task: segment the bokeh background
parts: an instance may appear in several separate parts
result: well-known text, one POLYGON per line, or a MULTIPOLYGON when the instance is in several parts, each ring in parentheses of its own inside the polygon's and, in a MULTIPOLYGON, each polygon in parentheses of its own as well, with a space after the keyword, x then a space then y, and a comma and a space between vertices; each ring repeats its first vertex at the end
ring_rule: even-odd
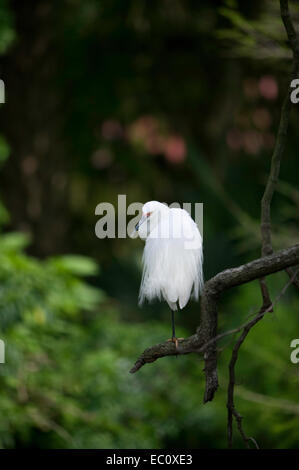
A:
MULTIPOLYGON (((126 194, 127 201, 204 202, 204 270, 206 279, 224 269, 260 256, 259 216, 261 199, 275 141, 281 103, 288 84, 291 56, 279 12, 279 1, 266 0, 233 1, 151 0, 51 0, 0 1, 0 78, 5 81, 6 103, 0 106, 0 337, 6 344, 6 364, 0 364, 0 446, 6 448, 211 448, 226 447, 226 394, 228 365, 232 344, 230 337, 222 343, 219 358, 220 388, 213 403, 203 405, 203 362, 197 355, 164 358, 132 375, 128 371, 143 349, 170 337, 170 313, 166 304, 157 303, 139 309, 137 303, 143 242, 130 239, 98 239, 95 235, 95 206, 102 201, 117 205, 118 194, 126 194)), ((290 362, 290 341, 298 336, 298 295, 291 286, 277 308, 253 329, 242 347, 237 368, 236 406, 244 418, 244 429, 264 448, 298 448, 299 439, 299 367, 290 362)), ((282 248, 298 242, 299 109, 294 106, 281 171, 281 179, 273 204, 273 239, 275 248, 282 248)), ((228 292, 220 302, 219 330, 239 325, 261 305, 258 281, 228 292)), ((191 335, 199 321, 199 304, 190 303, 176 320, 179 336, 191 335)), ((271 295, 274 299, 287 281, 285 273, 269 277, 271 295)), ((297 32, 299 28, 299 6, 290 4, 297 32)), ((244 447, 236 431, 234 445, 244 447)))

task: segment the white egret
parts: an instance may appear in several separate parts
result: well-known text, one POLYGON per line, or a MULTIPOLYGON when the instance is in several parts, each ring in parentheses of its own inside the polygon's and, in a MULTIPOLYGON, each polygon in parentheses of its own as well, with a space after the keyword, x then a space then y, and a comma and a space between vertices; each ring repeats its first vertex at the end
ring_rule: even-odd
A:
POLYGON ((143 256, 143 272, 139 295, 139 305, 143 303, 146 298, 149 302, 155 298, 166 300, 171 309, 172 327, 172 337, 169 341, 175 342, 176 348, 179 340, 175 334, 174 312, 185 307, 191 296, 197 301, 203 285, 203 274, 202 267, 203 261, 202 238, 197 226, 187 211, 177 208, 170 208, 158 201, 149 201, 142 207, 142 217, 135 227, 140 237, 146 241, 143 256))

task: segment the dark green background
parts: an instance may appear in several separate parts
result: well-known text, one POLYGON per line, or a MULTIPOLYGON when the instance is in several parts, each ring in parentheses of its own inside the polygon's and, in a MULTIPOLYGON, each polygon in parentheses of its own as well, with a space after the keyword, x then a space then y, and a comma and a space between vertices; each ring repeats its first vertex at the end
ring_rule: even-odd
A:
MULTIPOLYGON (((164 358, 131 376, 128 371, 144 348, 170 336, 170 313, 165 302, 137 308, 143 244, 139 239, 97 239, 94 232, 96 222, 95 207, 100 201, 116 204, 118 194, 127 194, 127 201, 204 202, 204 270, 206 279, 224 269, 260 256, 260 204, 278 126, 281 102, 288 86, 291 56, 280 17, 278 1, 242 1, 124 0, 0 1, 0 78, 5 81, 6 103, 0 107, 0 222, 0 337, 6 342, 6 363, 0 366, 0 447, 122 448, 171 447, 212 448, 226 447, 226 392, 231 342, 226 338, 219 359, 220 388, 213 403, 202 405, 204 387, 201 358, 194 356, 164 358)), ((264 448, 297 448, 299 440, 298 366, 290 362, 290 341, 298 336, 298 297, 291 286, 277 308, 252 330, 240 352, 237 368, 236 404, 244 419, 244 429, 264 448)), ((294 105, 281 172, 281 182, 273 202, 273 247, 282 248, 298 242, 298 145, 298 108, 294 105)), ((219 331, 241 324, 261 303, 258 281, 226 294, 220 302, 219 331)), ((199 304, 190 303, 176 319, 180 337, 192 334, 199 321, 199 304)), ((273 299, 288 280, 283 272, 268 279, 273 299)), ((295 27, 299 29, 298 6, 290 5, 295 27)), ((236 431, 235 446, 244 446, 236 431)))

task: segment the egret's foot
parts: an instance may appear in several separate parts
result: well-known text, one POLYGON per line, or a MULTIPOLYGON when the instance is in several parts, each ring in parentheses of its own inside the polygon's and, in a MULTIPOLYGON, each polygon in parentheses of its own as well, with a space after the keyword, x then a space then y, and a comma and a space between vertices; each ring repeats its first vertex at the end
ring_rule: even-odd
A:
POLYGON ((179 338, 173 337, 169 339, 168 338, 167 342, 173 342, 175 345, 177 350, 178 348, 178 342, 184 340, 184 338, 179 338))

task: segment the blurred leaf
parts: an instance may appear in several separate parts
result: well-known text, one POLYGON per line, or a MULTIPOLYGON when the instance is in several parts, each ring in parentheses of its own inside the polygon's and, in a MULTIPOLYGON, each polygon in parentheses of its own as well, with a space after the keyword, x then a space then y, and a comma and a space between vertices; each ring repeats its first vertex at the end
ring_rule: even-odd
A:
POLYGON ((66 256, 62 256, 58 258, 53 258, 51 261, 52 264, 61 269, 73 274, 81 276, 91 276, 97 274, 99 270, 98 264, 91 259, 83 256, 75 255, 68 255, 66 256))
POLYGON ((10 218, 9 214, 6 208, 0 199, 0 225, 3 225, 9 222, 10 218))
POLYGON ((1 0, 0 3, 0 54, 5 53, 8 48, 13 42, 15 38, 15 32, 13 26, 13 17, 11 11, 8 6, 8 2, 5 0, 1 0))
POLYGON ((7 234, 2 234, 1 239, 0 253, 3 252, 17 252, 23 250, 30 242, 30 238, 28 234, 17 232, 11 232, 7 234))
POLYGON ((2 135, 0 135, 0 166, 6 161, 9 156, 10 152, 10 148, 6 141, 2 135))

